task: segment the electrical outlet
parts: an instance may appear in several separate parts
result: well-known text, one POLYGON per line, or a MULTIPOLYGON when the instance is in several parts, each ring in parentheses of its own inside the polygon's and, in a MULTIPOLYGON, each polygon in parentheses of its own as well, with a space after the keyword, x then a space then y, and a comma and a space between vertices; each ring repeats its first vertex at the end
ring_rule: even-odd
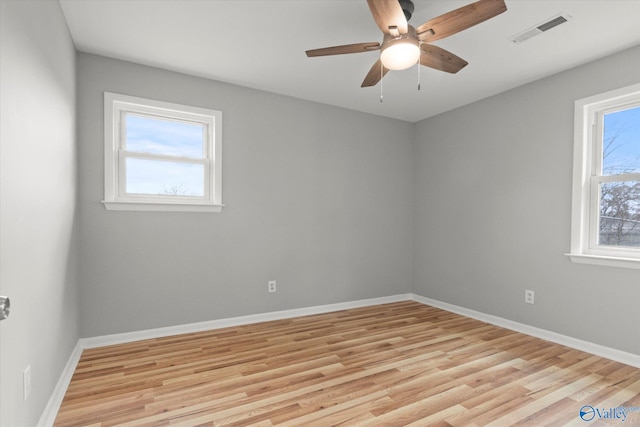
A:
POLYGON ((533 290, 525 290, 525 303, 531 304, 535 304, 534 303, 535 294, 533 290))
POLYGON ((269 281, 268 282, 268 292, 271 293, 275 293, 277 289, 276 288, 276 282, 275 280, 271 280, 269 281))
POLYGON ((31 391, 31 367, 29 364, 23 372, 23 393, 25 402, 28 398, 31 391))

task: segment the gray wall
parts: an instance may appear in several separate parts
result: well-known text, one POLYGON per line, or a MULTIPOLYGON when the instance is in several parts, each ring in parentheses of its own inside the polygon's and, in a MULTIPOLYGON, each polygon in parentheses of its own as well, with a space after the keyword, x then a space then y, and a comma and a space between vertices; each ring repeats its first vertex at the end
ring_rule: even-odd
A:
POLYGON ((58 2, 0 1, 0 220, 0 293, 11 296, 12 308, 10 317, 0 323, 0 426, 35 426, 78 339, 77 258, 75 207, 76 203, 75 88, 75 51, 58 2), (22 374, 28 364, 32 368, 32 392, 27 401, 23 401, 22 374))
POLYGON ((406 293, 411 290, 413 176, 412 172, 413 128, 411 124, 92 55, 78 54, 79 153, 81 232, 81 336, 88 337, 245 315, 406 293), (103 195, 103 95, 105 91, 223 110, 223 202, 227 205, 221 214, 106 211, 101 202, 103 195), (267 294, 267 280, 278 280, 278 293, 267 294))
POLYGON ((414 293, 640 355, 640 270, 573 264, 564 254, 570 250, 570 235, 573 137, 573 108, 574 100, 639 82, 640 46, 550 77, 423 121, 416 125, 415 172, 414 293), (536 305, 524 305, 524 288, 536 291, 536 305))

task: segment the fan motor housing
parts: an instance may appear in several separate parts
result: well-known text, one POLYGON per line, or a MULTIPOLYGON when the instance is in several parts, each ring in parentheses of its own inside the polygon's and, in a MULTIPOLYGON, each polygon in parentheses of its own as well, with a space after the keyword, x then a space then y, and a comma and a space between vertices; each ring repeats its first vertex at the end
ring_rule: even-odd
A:
POLYGON ((413 2, 410 0, 399 0, 399 3, 404 13, 406 20, 409 21, 415 9, 413 2))

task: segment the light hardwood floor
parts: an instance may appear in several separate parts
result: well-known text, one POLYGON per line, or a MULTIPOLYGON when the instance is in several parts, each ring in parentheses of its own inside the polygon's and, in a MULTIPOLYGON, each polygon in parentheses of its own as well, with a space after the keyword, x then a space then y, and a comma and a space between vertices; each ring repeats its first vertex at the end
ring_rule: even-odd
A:
POLYGON ((627 420, 596 418, 589 423, 580 419, 579 410, 587 404, 599 410, 619 407, 640 408, 640 369, 619 363, 410 301, 323 314, 84 350, 56 420, 56 426, 196 426, 233 425, 332 426, 336 425, 391 426, 523 426, 598 425, 640 426, 640 412, 628 412, 627 420))

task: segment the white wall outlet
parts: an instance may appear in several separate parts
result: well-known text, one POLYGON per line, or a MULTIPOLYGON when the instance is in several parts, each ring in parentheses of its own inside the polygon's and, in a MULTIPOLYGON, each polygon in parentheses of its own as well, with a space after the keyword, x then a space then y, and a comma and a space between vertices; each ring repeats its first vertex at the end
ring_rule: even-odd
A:
POLYGON ((268 291, 269 293, 273 293, 276 292, 277 288, 276 287, 276 282, 275 280, 272 280, 268 281, 268 291))
POLYGON ((28 398, 31 391, 31 365, 27 366, 23 372, 23 393, 25 402, 28 398))
POLYGON ((525 290, 525 303, 532 304, 534 304, 535 294, 533 290, 525 290))

